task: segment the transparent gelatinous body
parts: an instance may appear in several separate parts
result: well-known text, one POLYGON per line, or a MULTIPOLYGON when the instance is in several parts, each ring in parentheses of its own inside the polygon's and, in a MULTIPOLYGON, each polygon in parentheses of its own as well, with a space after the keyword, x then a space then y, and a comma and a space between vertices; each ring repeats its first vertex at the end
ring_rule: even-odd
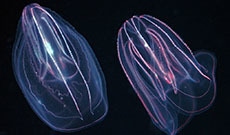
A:
POLYGON ((99 121, 107 114, 108 107, 105 82, 104 77, 98 62, 94 54, 86 40, 67 22, 54 12, 37 4, 30 4, 24 8, 21 19, 18 26, 18 31, 13 51, 13 67, 16 79, 27 100, 32 108, 43 121, 55 130, 62 131, 74 131, 79 130, 99 121))
POLYGON ((166 133, 172 135, 176 134, 182 127, 186 125, 193 116, 207 109, 214 101, 216 90, 214 74, 215 70, 215 60, 214 56, 206 52, 200 52, 193 54, 188 47, 176 33, 165 24, 159 20, 153 17, 147 15, 139 16, 140 17, 135 16, 125 22, 119 31, 117 45, 118 43, 118 54, 120 62, 129 81, 145 107, 153 122, 157 127, 166 133))

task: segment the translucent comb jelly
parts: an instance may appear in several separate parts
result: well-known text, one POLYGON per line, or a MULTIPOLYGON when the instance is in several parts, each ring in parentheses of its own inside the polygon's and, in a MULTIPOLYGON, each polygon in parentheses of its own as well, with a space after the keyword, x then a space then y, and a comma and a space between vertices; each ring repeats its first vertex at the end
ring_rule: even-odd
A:
POLYGON ((215 71, 215 59, 212 54, 205 52, 200 52, 193 54, 189 48, 175 32, 164 23, 153 17, 147 15, 139 16, 140 17, 135 16, 125 22, 119 31, 117 45, 118 43, 118 54, 120 62, 129 81, 145 107, 153 122, 157 127, 169 135, 174 135, 187 124, 192 117, 197 114, 208 109, 213 102, 216 94, 216 86, 214 73, 215 71))
POLYGON ((49 9, 42 7, 37 4, 30 4, 24 8, 18 27, 17 35, 13 50, 13 68, 16 79, 29 104, 39 117, 48 125, 55 130, 66 132, 79 130, 99 121, 104 118, 108 110, 105 81, 101 68, 92 50, 84 37, 77 32, 72 26, 57 14, 49 9))

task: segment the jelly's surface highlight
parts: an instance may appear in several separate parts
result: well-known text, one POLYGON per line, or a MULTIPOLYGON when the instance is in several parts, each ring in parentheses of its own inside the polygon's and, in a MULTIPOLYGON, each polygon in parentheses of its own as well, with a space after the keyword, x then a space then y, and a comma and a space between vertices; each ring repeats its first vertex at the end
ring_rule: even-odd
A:
POLYGON ((108 104, 107 100, 105 79, 100 66, 93 52, 85 38, 76 31, 72 26, 56 13, 47 8, 41 6, 37 4, 30 4, 24 8, 18 27, 16 39, 13 50, 13 68, 16 79, 25 97, 32 108, 41 119, 54 130, 63 131, 63 132, 74 131, 87 127, 103 119, 107 113, 108 109, 108 104))
POLYGON ((211 53, 205 52, 197 52, 193 54, 186 44, 183 41, 171 28, 161 21, 148 15, 144 15, 140 16, 135 16, 125 22, 119 30, 117 44, 118 54, 121 65, 129 81, 146 109, 154 124, 156 126, 161 130, 169 135, 174 135, 186 125, 191 119, 195 115, 208 109, 214 101, 216 93, 216 88, 215 75, 214 77, 216 62, 215 58, 211 53))

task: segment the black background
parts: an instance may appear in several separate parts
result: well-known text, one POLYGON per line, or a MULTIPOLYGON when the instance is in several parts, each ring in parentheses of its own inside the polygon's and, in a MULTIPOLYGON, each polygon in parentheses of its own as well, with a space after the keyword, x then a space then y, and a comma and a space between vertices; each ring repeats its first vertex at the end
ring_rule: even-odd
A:
POLYGON ((88 41, 96 55, 104 72, 107 84, 107 90, 109 105, 109 112, 103 121, 93 126, 78 132, 72 133, 70 135, 163 135, 164 133, 155 128, 143 106, 133 90, 123 72, 118 60, 116 46, 117 33, 124 21, 135 15, 148 14, 158 18, 167 24, 188 44, 192 51, 196 51, 201 49, 211 51, 216 55, 217 61, 216 80, 217 78, 217 97, 212 107, 207 111, 195 117, 179 134, 190 135, 228 135, 230 126, 230 108, 229 73, 230 51, 229 42, 230 36, 229 21, 230 17, 228 8, 230 7, 226 2, 220 0, 212 1, 176 1, 154 0, 146 1, 142 0, 124 1, 97 1, 93 0, 89 1, 85 0, 62 0, 64 1, 50 0, 39 1, 19 0, 15 1, 10 0, 6 1, 1 1, 0 12, 1 17, 0 34, 0 61, 0 84, 0 135, 63 135, 65 134, 53 131, 42 122, 31 109, 18 86, 13 75, 11 62, 12 48, 15 37, 17 24, 22 12, 23 7, 30 3, 36 2, 55 11, 66 20, 75 27, 77 31, 83 35, 88 41))

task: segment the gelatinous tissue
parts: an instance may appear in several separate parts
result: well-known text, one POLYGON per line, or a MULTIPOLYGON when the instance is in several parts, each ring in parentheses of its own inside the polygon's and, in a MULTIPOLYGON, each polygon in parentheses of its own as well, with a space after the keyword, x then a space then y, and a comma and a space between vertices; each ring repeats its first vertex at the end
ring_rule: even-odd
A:
POLYGON ((186 44, 183 41, 169 26, 157 19, 148 15, 143 15, 141 16, 135 16, 125 22, 119 30, 117 43, 118 54, 121 65, 128 79, 144 106, 151 118, 154 125, 158 127, 161 130, 170 135, 174 135, 188 123, 193 116, 208 109, 213 102, 216 94, 215 74, 215 58, 211 53, 205 52, 197 52, 193 54, 186 44))
POLYGON ((103 119, 107 113, 108 109, 108 104, 107 100, 105 79, 99 64, 93 52, 85 38, 76 31, 72 26, 56 13, 47 8, 41 6, 37 4, 30 4, 24 8, 22 15, 19 22, 16 39, 13 50, 13 68, 16 79, 25 97, 32 108, 41 119, 48 125, 55 130, 66 132, 79 130, 95 123, 103 119))

